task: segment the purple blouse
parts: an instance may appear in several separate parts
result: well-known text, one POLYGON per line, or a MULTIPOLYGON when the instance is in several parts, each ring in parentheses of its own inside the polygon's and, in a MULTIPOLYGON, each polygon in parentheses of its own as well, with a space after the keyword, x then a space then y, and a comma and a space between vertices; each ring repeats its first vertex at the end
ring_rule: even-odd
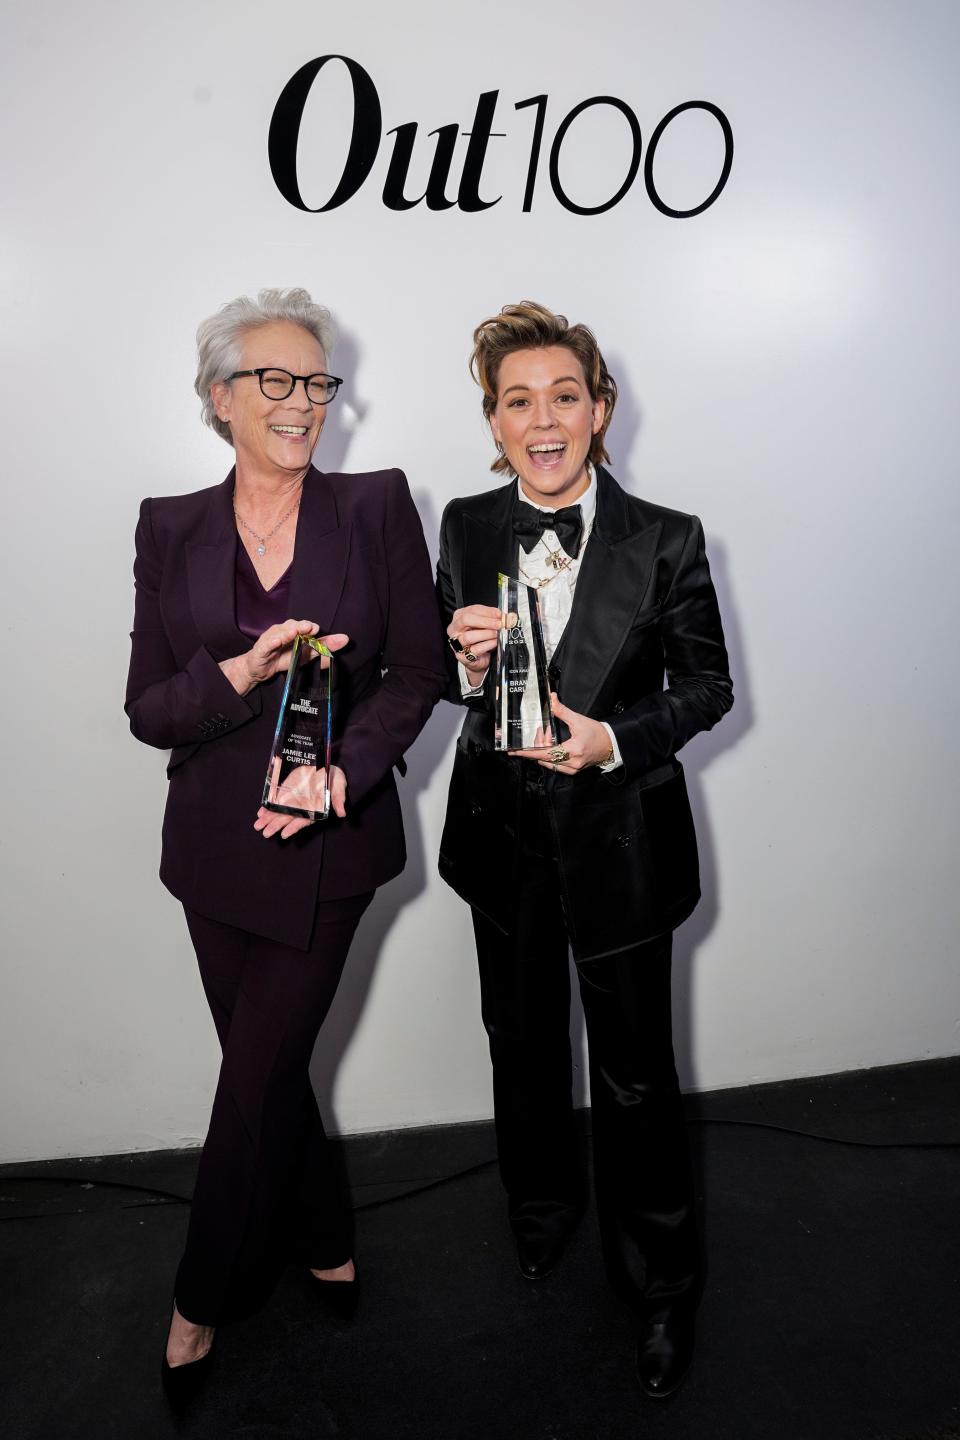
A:
POLYGON ((269 590, 265 589, 243 544, 238 539, 235 581, 235 609, 237 626, 244 635, 255 641, 267 628, 288 618, 288 602, 292 562, 269 590))

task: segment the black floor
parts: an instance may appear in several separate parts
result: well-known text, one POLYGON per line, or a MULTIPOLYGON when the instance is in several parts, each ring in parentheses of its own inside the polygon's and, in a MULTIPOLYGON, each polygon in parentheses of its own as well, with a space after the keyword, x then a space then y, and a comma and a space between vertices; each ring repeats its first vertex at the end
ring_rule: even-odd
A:
POLYGON ((154 1192, 189 1195, 195 1151, 0 1167, 2 1289, 3 1440, 148 1440, 174 1435, 251 1440, 400 1440, 631 1440, 649 1435, 694 1440, 960 1440, 960 1148, 853 1148, 750 1126, 715 1124, 719 1117, 791 1127, 873 1144, 960 1142, 960 1059, 688 1097, 710 1263, 695 1371, 679 1396, 658 1404, 643 1400, 633 1382, 629 1318, 605 1287, 591 1215, 558 1270, 539 1285, 524 1281, 515 1268, 495 1167, 489 1125, 395 1132, 347 1141, 344 1155, 360 1217, 361 1314, 349 1325, 318 1314, 306 1278, 290 1271, 265 1313, 218 1336, 216 1373, 187 1421, 168 1416, 157 1374, 187 1210, 154 1192), (448 1183, 406 1194, 450 1174, 448 1183))

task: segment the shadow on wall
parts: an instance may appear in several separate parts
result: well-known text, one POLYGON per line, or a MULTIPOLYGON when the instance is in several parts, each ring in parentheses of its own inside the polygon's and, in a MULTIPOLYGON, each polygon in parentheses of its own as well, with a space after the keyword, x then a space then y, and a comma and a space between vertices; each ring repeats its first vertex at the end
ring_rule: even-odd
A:
POLYGON ((328 358, 328 362, 344 382, 336 399, 329 405, 315 461, 317 468, 330 473, 338 473, 343 470, 354 431, 366 417, 369 406, 358 394, 357 377, 363 353, 354 333, 338 328, 338 335, 333 356, 328 358))
POLYGON ((692 917, 676 932, 674 947, 674 1034, 678 1071, 683 1089, 697 1088, 695 1059, 696 1045, 692 1006, 695 955, 713 927, 720 909, 717 856, 704 790, 703 773, 713 760, 722 753, 735 747, 753 725, 754 711, 745 662, 738 614, 733 594, 726 548, 707 534, 707 551, 724 627, 735 699, 733 709, 713 730, 695 737, 681 754, 698 840, 702 898, 692 917))
MULTIPOLYGON (((675 932, 673 952, 673 1034, 680 1084, 685 1089, 697 1088, 693 1010, 694 968, 697 950, 712 930, 720 910, 718 870, 714 839, 704 791, 703 773, 714 758, 726 750, 732 749, 752 726, 754 714, 738 615, 725 545, 706 534, 707 552, 722 619, 734 690, 734 708, 711 731, 697 736, 681 753, 698 840, 702 899, 691 918, 675 932)), ((642 410, 628 387, 620 381, 630 370, 620 356, 611 352, 607 358, 610 369, 620 385, 617 405, 607 444, 614 458, 609 464, 611 472, 628 493, 642 496, 642 485, 620 471, 615 456, 634 453, 642 425, 642 410)), ((576 983, 572 988, 571 1039, 575 1062, 575 1104, 579 1107, 588 1104, 586 1073, 578 1061, 583 1051, 585 1026, 576 983)), ((676 495, 676 508, 684 509, 684 495, 676 495)))
POLYGON ((632 493, 639 493, 620 472, 622 468, 618 463, 618 457, 634 453, 634 447, 642 427, 642 412, 632 392, 623 381, 623 377, 630 373, 631 366, 616 352, 606 352, 605 357, 610 373, 618 382, 618 395, 613 418, 606 436, 606 447, 613 458, 606 464, 611 472, 622 486, 632 493))
MULTIPOLYGON (((429 876, 436 871, 437 856, 426 852, 420 815, 420 798, 444 760, 451 739, 463 719, 459 708, 441 699, 420 736, 406 756, 408 772, 397 780, 403 814, 407 853, 406 867, 399 877, 378 891, 356 934, 334 1003, 321 1030, 310 1073, 325 1123, 332 1133, 338 1130, 333 1099, 339 1068, 365 1010, 378 962, 388 936, 402 909, 426 889, 429 876)), ((439 532, 439 517, 432 498, 420 491, 414 497, 428 542, 439 532)), ((336 355, 346 382, 350 383, 342 345, 336 355)), ((347 430, 338 464, 342 465, 351 438, 347 430)), ((325 453, 324 464, 331 463, 325 453)))

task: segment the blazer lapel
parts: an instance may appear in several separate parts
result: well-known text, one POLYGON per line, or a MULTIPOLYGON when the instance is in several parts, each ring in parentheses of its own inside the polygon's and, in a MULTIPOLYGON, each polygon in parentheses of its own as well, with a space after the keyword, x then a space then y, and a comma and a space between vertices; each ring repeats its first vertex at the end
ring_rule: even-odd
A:
POLYGON ((517 542, 513 529, 513 513, 516 495, 516 481, 495 492, 486 514, 466 510, 462 516, 463 532, 463 585, 462 604, 498 605, 498 577, 500 573, 515 577, 517 566, 517 542))
POLYGON ((334 491, 327 476, 311 468, 305 479, 298 522, 291 576, 289 605, 291 618, 312 620, 319 624, 321 635, 335 632, 334 620, 345 582, 350 549, 351 524, 341 526, 334 491))
MULTIPOLYGON (((218 661, 250 649, 252 641, 237 628, 235 608, 235 577, 238 540, 233 512, 234 471, 212 492, 200 538, 185 545, 191 611, 200 637, 218 661)), ((304 483, 292 563, 289 605, 291 617, 315 620, 324 634, 334 631, 333 621, 345 581, 350 543, 350 526, 340 527, 333 489, 326 477, 310 467, 304 483)))
POLYGON ((653 564, 661 528, 660 521, 640 530, 633 529, 625 494, 617 483, 601 466, 597 471, 598 494, 596 518, 578 575, 570 618, 551 664, 561 673, 560 691, 563 703, 579 713, 588 714, 604 680, 626 641, 627 633, 643 601, 653 575, 653 564))
POLYGON ((185 549, 190 605, 196 627, 201 639, 216 659, 226 659, 250 648, 252 642, 237 628, 235 610, 235 577, 237 537, 233 508, 235 470, 231 470, 226 480, 211 491, 209 504, 199 540, 186 542, 185 549))

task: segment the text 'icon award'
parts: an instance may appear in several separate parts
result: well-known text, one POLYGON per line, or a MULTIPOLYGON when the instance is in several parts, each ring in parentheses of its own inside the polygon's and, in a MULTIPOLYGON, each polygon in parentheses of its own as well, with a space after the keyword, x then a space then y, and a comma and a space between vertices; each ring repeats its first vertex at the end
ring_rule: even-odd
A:
POLYGON ((501 573, 499 577, 499 609, 517 622, 512 627, 499 631, 496 661, 495 749, 504 751, 522 749, 548 748, 555 744, 557 737, 550 704, 550 689, 544 640, 537 590, 501 573))

